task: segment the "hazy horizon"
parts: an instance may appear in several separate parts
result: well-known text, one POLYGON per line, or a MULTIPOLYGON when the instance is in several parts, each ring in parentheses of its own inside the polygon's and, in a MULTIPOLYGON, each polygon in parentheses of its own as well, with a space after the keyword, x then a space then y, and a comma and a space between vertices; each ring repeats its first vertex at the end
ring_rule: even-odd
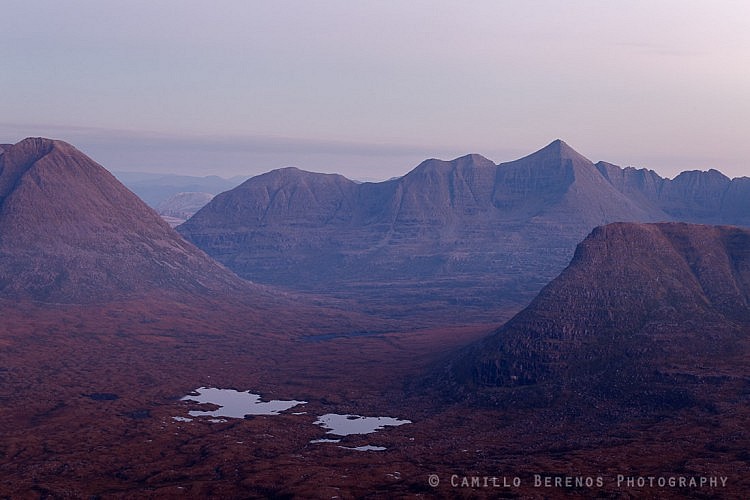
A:
POLYGON ((449 159, 476 152, 499 164, 524 156, 560 137, 588 159, 650 169, 669 178, 684 170, 716 168, 730 177, 750 176, 750 143, 746 140, 750 115, 750 67, 750 34, 745 25, 750 5, 740 2, 614 1, 574 0, 567 2, 476 1, 469 4, 444 1, 383 2, 293 1, 282 3, 223 1, 208 8, 196 1, 130 2, 117 8, 91 0, 62 3, 40 0, 5 7, 0 40, 6 48, 0 83, 4 96, 0 109, 0 142, 14 142, 31 135, 58 138, 70 142, 110 170, 224 176, 251 175, 286 166, 342 174, 351 178, 384 179, 404 174, 426 158, 449 159))

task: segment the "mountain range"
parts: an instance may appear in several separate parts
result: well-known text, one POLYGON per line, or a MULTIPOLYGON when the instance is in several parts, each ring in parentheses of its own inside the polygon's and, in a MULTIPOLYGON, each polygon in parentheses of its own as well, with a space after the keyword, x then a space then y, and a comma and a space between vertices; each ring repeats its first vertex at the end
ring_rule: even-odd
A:
POLYGON ((245 181, 247 177, 239 176, 224 178, 214 175, 201 177, 184 175, 122 171, 112 172, 115 177, 151 207, 156 208, 171 197, 184 192, 210 193, 214 195, 233 188, 245 181))
POLYGON ((277 170, 251 178, 234 189, 217 196, 177 230, 189 240, 241 276, 262 283, 357 300, 369 310, 443 322, 491 321, 527 304, 541 288, 567 265, 578 242, 596 226, 619 221, 651 222, 673 221, 750 224, 750 178, 730 180, 716 171, 683 173, 673 180, 663 179, 653 172, 590 161, 559 139, 539 151, 515 161, 497 165, 478 154, 468 155, 451 161, 427 160, 401 178, 378 183, 356 183, 339 175, 311 173, 292 168, 277 170))
POLYGON ((173 227, 183 223, 204 206, 213 198, 214 194, 203 192, 181 192, 172 196, 156 205, 155 210, 173 227))
POLYGON ((600 162, 595 165, 602 175, 619 191, 653 213, 663 212, 663 219, 706 224, 722 224, 750 226, 750 178, 746 177, 731 179, 713 168, 707 171, 689 171, 683 172, 671 180, 662 178, 652 170, 628 168, 621 168, 605 162, 600 162))
POLYGON ((345 300, 286 293, 240 279, 183 238, 103 168, 67 143, 45 139, 31 139, 0 147, 0 359, 0 497, 229 498, 475 496, 499 494, 497 488, 454 488, 455 474, 511 474, 523 483, 502 492, 516 497, 746 497, 750 487, 748 468, 750 285, 750 231, 744 228, 667 222, 602 224, 610 219, 743 218, 745 179, 729 181, 713 172, 690 173, 669 182, 644 172, 592 163, 559 141, 528 157, 498 166, 475 154, 449 162, 429 160, 401 179, 360 185, 341 177, 287 169, 264 174, 217 198, 203 210, 204 235, 227 260, 283 277, 288 288, 319 289, 345 300), (195 409, 208 409, 185 398, 201 386, 303 403, 299 411, 232 419, 193 418, 195 409), (332 414, 356 423, 367 415, 388 415, 411 423, 372 434, 331 435, 315 424, 316 416, 332 414), (621 486, 615 476, 642 477, 648 473, 669 478, 723 477, 727 487, 621 486), (591 477, 591 485, 568 487, 564 480, 591 477), (539 477, 564 484, 541 489, 534 483, 539 477), (357 313, 377 309, 378 318, 357 313))

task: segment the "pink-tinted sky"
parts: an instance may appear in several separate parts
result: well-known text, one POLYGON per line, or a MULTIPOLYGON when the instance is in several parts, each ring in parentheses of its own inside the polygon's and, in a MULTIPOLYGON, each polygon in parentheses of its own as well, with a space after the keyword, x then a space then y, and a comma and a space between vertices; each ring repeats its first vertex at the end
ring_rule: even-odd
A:
POLYGON ((126 2, 28 0, 4 3, 0 20, 0 142, 14 142, 30 134, 67 139, 110 169, 229 175, 249 175, 288 165, 319 171, 340 172, 350 177, 380 179, 403 174, 426 157, 450 158, 477 151, 497 162, 512 160, 560 137, 590 159, 649 168, 669 177, 682 170, 716 168, 731 176, 750 175, 750 1, 616 0, 329 1, 256 1, 130 0, 126 2))

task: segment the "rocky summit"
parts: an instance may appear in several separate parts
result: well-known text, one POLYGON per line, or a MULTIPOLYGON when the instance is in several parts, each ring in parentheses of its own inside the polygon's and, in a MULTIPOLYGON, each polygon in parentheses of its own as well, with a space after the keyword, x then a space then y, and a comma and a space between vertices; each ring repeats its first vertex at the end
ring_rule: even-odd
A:
POLYGON ((98 164, 66 142, 31 137, 14 145, 2 145, 0 157, 0 296, 59 302, 66 302, 106 298, 149 290, 175 290, 200 293, 243 289, 249 286, 178 235, 153 211, 98 164))
POLYGON ((719 387, 740 384, 748 372, 746 361, 750 348, 750 231, 736 227, 695 225, 680 223, 647 224, 617 223, 597 228, 578 246, 570 265, 523 310, 493 335, 469 347, 447 363, 446 379, 452 392, 488 398, 496 404, 549 404, 556 399, 577 395, 593 401, 617 401, 653 407, 688 404, 703 391, 718 391, 719 387))

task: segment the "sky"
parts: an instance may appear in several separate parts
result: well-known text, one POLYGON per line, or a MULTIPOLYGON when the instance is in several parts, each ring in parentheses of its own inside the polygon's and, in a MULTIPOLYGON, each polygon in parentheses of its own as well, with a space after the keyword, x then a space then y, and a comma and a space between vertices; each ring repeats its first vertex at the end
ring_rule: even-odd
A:
POLYGON ((652 169, 669 178, 683 170, 715 168, 732 177, 750 175, 750 2, 723 0, 473 0, 469 2, 434 0, 215 0, 131 0, 111 3, 98 0, 0 0, 0 143, 14 143, 29 135, 66 139, 110 170, 181 173, 191 175, 252 175, 288 165, 372 181, 402 175, 427 158, 449 159, 477 152, 498 163, 524 156, 559 138, 591 160, 652 169))

